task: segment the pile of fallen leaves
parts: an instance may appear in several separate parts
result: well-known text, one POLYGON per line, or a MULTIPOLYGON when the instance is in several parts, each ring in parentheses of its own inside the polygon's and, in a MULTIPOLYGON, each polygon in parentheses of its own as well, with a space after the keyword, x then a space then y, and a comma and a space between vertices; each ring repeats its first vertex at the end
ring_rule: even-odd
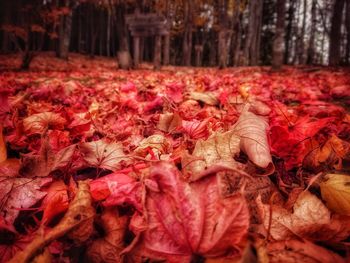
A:
MULTIPOLYGON (((0 262, 141 262, 145 261, 196 262, 349 262, 350 250, 350 71, 345 69, 309 68, 287 68, 282 72, 277 73, 263 67, 218 70, 214 69, 166 68, 158 72, 148 70, 128 71, 114 70, 114 61, 88 60, 75 55, 70 62, 60 62, 48 57, 36 59, 31 72, 2 71, 0 78, 0 262)), ((10 68, 11 60, 5 60, 10 68)))

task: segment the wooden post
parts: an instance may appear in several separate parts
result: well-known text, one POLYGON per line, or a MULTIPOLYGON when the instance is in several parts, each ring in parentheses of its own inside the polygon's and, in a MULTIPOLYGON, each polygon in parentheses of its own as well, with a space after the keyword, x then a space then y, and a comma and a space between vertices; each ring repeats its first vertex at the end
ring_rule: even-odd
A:
POLYGON ((134 64, 134 68, 138 68, 139 64, 139 53, 140 49, 139 51, 140 43, 140 37, 136 37, 136 35, 133 39, 133 45, 134 43, 133 52, 134 58, 133 56, 134 64))
POLYGON ((161 61, 161 36, 157 35, 155 36, 155 40, 154 57, 154 69, 158 70, 160 69, 161 61))

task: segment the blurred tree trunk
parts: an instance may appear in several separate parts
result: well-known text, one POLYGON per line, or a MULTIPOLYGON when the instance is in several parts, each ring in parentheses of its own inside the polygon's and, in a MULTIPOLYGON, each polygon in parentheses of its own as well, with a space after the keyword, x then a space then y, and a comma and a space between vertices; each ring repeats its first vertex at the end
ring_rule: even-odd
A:
POLYGON ((294 0, 289 0, 288 17, 287 21, 288 21, 286 29, 285 45, 284 62, 286 64, 288 64, 291 53, 292 36, 292 30, 294 18, 295 9, 295 5, 296 1, 294 0))
POLYGON ((166 0, 166 16, 168 28, 169 34, 164 36, 163 53, 163 65, 168 65, 170 61, 170 33, 172 22, 171 11, 171 7, 170 0, 166 0))
POLYGON ((227 65, 227 58, 228 52, 226 44, 227 43, 228 31, 228 26, 227 1, 225 0, 219 0, 219 26, 220 26, 218 34, 218 53, 219 59, 218 64, 219 62, 219 68, 225 68, 227 65))
POLYGON ((273 44, 272 65, 273 70, 280 70, 281 67, 283 62, 284 44, 284 31, 285 9, 285 0, 277 0, 276 11, 277 9, 277 16, 276 27, 275 38, 273 44))
POLYGON ((330 39, 329 54, 329 65, 334 66, 339 65, 341 58, 340 46, 341 42, 341 32, 342 16, 345 0, 335 0, 333 8, 333 11, 331 21, 330 39))
POLYGON ((59 35, 59 42, 58 57, 64 59, 68 59, 68 56, 70 44, 71 35, 72 23, 72 7, 70 6, 70 2, 69 0, 65 0, 64 7, 68 8, 69 12, 65 15, 61 17, 59 35))
POLYGON ((312 64, 314 60, 314 49, 315 41, 316 23, 317 23, 316 16, 316 8, 317 0, 313 0, 312 2, 311 15, 311 24, 310 35, 307 53, 307 59, 306 63, 308 64, 312 64))
POLYGON ((346 51, 346 60, 348 65, 350 65, 350 1, 347 1, 346 4, 346 17, 345 21, 346 25, 347 38, 346 51))
POLYGON ((192 16, 193 9, 192 0, 188 0, 184 1, 184 21, 185 29, 183 37, 183 65, 187 66, 191 66, 192 48, 192 34, 193 14, 192 16))
MULTIPOLYGON (((2 1, 0 4, 0 9, 1 9, 0 13, 1 17, 0 23, 0 27, 1 29, 1 25, 7 25, 11 23, 12 5, 13 1, 2 1)), ((10 50, 10 44, 11 44, 9 32, 4 31, 6 30, 1 30, 0 32, 2 35, 1 52, 6 53, 8 53, 10 50)))
POLYGON ((244 53, 245 65, 257 65, 259 61, 260 49, 260 35, 261 29, 262 9, 263 1, 261 0, 249 1, 249 16, 248 31, 245 43, 244 49, 244 53))

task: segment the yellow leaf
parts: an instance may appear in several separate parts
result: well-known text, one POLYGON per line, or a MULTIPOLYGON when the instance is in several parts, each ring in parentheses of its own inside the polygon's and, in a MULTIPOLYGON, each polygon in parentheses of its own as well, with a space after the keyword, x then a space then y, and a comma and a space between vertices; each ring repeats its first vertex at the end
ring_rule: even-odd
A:
POLYGON ((7 158, 7 152, 6 147, 3 136, 2 132, 3 128, 0 124, 0 163, 5 161, 7 158))
POLYGON ((340 214, 346 215, 350 216, 350 176, 342 174, 328 174, 320 184, 322 198, 330 209, 340 214))

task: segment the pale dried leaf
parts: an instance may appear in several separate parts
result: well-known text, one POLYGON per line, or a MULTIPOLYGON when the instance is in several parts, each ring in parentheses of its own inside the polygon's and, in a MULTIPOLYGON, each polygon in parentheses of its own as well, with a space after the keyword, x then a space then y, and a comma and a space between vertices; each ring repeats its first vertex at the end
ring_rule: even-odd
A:
POLYGON ((336 212, 340 214, 350 216, 350 176, 343 174, 327 174, 324 179, 320 184, 322 199, 324 199, 327 205, 331 210, 336 212))
POLYGON ((102 139, 97 141, 89 142, 80 144, 79 147, 84 159, 87 163, 87 164, 92 166, 110 170, 114 171, 120 169, 120 162, 128 159, 124 153, 122 144, 118 142, 114 142, 108 143, 102 139))
MULTIPOLYGON (((267 138, 267 129, 269 126, 265 118, 248 111, 244 111, 240 116, 237 122, 233 128, 234 134, 241 138, 240 143, 240 149, 247 154, 247 155, 252 162, 259 167, 264 168, 268 168, 269 166, 273 166, 270 151, 269 144, 267 138)), ((273 169, 268 169, 271 174, 273 171, 273 169)))
POLYGON ((52 129, 63 129, 63 128, 66 123, 66 121, 60 114, 52 112, 42 112, 44 113, 40 113, 34 114, 28 117, 23 120, 23 125, 26 132, 32 134, 36 134, 34 133, 40 134, 44 133, 47 129, 51 128, 52 129))
POLYGON ((218 104, 219 103, 218 100, 214 94, 210 92, 196 92, 194 91, 190 93, 190 97, 194 100, 200 101, 206 103, 206 104, 214 106, 218 104))
POLYGON ((200 178, 209 173, 216 171, 231 169, 235 169, 239 164, 233 159, 234 155, 239 153, 240 150, 239 147, 240 138, 231 131, 223 133, 216 133, 212 135, 206 140, 198 140, 193 151, 192 155, 187 155, 183 156, 182 161, 182 165, 184 174, 192 181, 198 180, 200 178))
POLYGON ((165 132, 170 132, 174 131, 177 127, 181 125, 181 117, 176 113, 163 113, 165 114, 160 114, 159 119, 157 126, 158 129, 165 132))
POLYGON ((154 153, 159 155, 169 153, 171 150, 171 145, 168 141, 164 136, 159 134, 155 134, 148 137, 140 142, 139 146, 134 150, 135 154, 145 157, 148 153, 148 150, 152 150, 154 153))

